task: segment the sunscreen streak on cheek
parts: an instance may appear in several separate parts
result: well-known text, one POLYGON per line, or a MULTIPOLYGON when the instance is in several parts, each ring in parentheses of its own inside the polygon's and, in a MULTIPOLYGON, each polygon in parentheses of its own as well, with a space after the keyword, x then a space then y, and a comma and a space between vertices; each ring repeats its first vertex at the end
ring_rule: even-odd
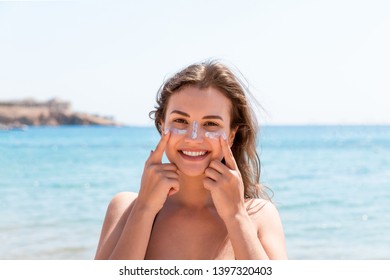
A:
POLYGON ((210 139, 218 139, 221 135, 224 140, 228 139, 227 138, 226 135, 224 131, 220 132, 219 131, 217 132, 207 132, 205 133, 205 137, 209 138, 210 139))
POLYGON ((168 129, 170 130, 172 134, 180 135, 184 135, 187 134, 187 130, 184 129, 180 130, 182 129, 173 128, 168 129))
POLYGON ((191 136, 192 139, 196 139, 198 135, 198 124, 195 120, 193 123, 192 135, 191 136))

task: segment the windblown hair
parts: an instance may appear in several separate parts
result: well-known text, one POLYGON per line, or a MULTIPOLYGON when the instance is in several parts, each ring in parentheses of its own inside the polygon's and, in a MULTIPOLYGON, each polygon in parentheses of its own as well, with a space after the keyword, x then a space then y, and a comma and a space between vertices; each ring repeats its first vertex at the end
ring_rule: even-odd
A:
POLYGON ((244 185, 244 196, 247 198, 259 198, 270 199, 260 183, 260 160, 256 150, 256 144, 258 129, 258 123, 255 115, 248 100, 249 91, 230 69, 223 64, 217 61, 208 61, 202 63, 190 65, 174 75, 165 82, 160 88, 157 94, 155 110, 151 111, 149 115, 155 121, 155 125, 160 134, 162 133, 161 128, 161 121, 164 120, 168 103, 171 96, 187 86, 193 86, 202 89, 211 87, 217 89, 222 93, 230 100, 232 105, 231 114, 231 120, 230 129, 237 129, 231 149, 240 171, 244 185))

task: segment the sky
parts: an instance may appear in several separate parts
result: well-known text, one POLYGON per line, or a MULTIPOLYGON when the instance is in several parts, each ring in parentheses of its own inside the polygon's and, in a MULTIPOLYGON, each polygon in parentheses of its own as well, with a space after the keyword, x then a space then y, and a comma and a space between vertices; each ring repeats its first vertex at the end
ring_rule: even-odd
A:
POLYGON ((261 105, 256 111, 261 124, 283 125, 332 124, 390 124, 390 1, 386 0, 296 0, 242 0, 238 1, 226 0, 188 0, 138 1, 0 1, 0 100, 12 100, 32 97, 42 102, 55 97, 71 102, 73 110, 113 117, 118 121, 131 125, 153 125, 148 115, 154 106, 157 91, 164 81, 177 71, 190 64, 208 59, 219 59, 242 73, 252 93, 261 105))

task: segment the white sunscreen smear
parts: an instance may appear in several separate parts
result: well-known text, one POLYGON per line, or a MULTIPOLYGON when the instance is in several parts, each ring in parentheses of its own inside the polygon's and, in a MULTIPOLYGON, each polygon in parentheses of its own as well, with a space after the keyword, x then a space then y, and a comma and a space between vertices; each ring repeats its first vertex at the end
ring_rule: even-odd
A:
MULTIPOLYGON (((200 136, 199 133, 205 137, 216 140, 220 137, 221 137, 225 140, 227 139, 226 135, 224 131, 216 131, 212 132, 208 131, 207 132, 201 131, 199 131, 199 126, 198 122, 194 121, 191 135, 191 139, 195 140, 196 139, 200 136)), ((188 131, 187 129, 181 129, 170 127, 172 128, 166 128, 163 134, 167 134, 169 130, 172 134, 179 135, 187 135, 188 131)))
POLYGON ((194 121, 193 124, 192 134, 191 137, 192 139, 196 139, 197 138, 198 130, 198 122, 194 121))
POLYGON ((183 129, 183 130, 175 128, 171 128, 168 130, 170 130, 172 134, 180 135, 184 135, 187 134, 187 130, 183 129))
POLYGON ((218 139, 221 135, 223 139, 226 140, 226 135, 224 131, 221 132, 219 131, 215 132, 205 132, 205 137, 206 137, 210 139, 218 139))

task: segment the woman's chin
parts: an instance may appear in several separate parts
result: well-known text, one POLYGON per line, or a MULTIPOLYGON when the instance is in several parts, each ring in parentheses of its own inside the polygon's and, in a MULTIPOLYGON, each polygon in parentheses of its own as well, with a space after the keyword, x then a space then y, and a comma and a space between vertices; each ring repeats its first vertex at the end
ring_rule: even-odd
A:
POLYGON ((205 168, 201 169, 197 168, 198 169, 192 168, 182 168, 178 167, 178 169, 180 172, 182 174, 189 177, 197 177, 204 176, 205 168))

